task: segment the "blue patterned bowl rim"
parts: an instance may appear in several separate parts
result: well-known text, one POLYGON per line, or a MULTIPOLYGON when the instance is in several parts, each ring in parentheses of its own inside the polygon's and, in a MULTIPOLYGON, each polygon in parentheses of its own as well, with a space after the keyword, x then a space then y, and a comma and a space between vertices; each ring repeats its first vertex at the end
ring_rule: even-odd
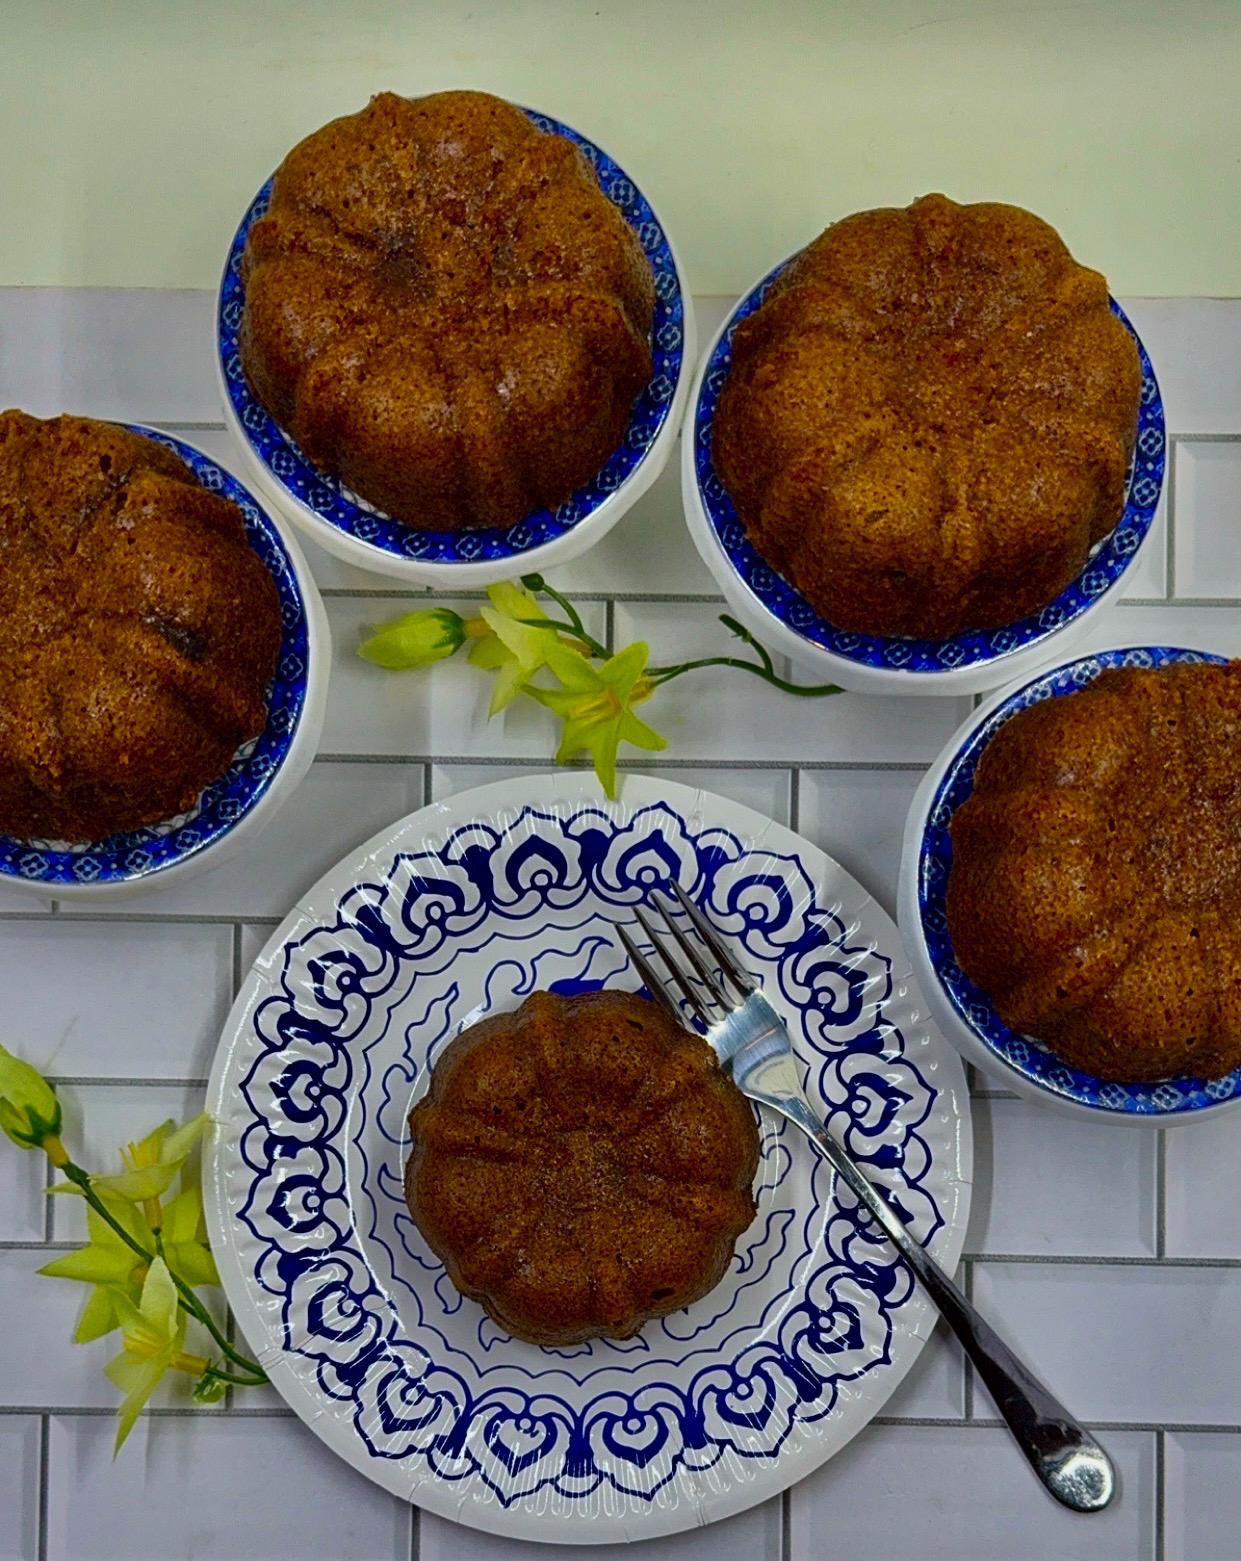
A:
POLYGON ((928 809, 917 861, 917 902, 922 934, 935 975, 961 1021, 995 1056, 1033 1085, 1072 1101, 1108 1112, 1142 1116, 1183 1117, 1218 1105, 1241 1094, 1241 1067, 1223 1078, 1209 1080, 1185 1076, 1152 1083, 1108 1082, 1069 1066, 1037 1042, 1008 1028, 986 994, 967 977, 956 961, 947 925, 946 894, 952 862, 950 826, 953 815, 972 793, 975 771, 981 754, 996 732, 1017 713, 1047 698, 1063 697, 1084 688, 1108 667, 1152 668, 1178 662, 1223 664, 1229 658, 1204 651, 1162 646, 1122 648, 1095 653, 1044 672, 1009 695, 963 742, 940 781, 928 809))
POLYGON ((1137 436, 1124 511, 1114 531, 1098 546, 1079 575, 1053 601, 1037 613, 1000 629, 971 631, 941 640, 869 635, 840 630, 818 614, 805 597, 765 562, 751 542, 711 459, 712 430, 718 399, 732 363, 732 343, 737 326, 760 307, 774 284, 796 255, 775 266, 733 309, 705 365, 693 418, 695 482, 709 527, 732 569, 762 609, 811 645, 868 668, 933 675, 993 661, 1037 645, 1078 618, 1115 586, 1137 553, 1153 522, 1165 474, 1167 441, 1162 399, 1149 355, 1121 306, 1112 298, 1109 305, 1138 347, 1142 376, 1137 436))
POLYGON ((655 310, 652 331, 653 374, 634 405, 622 442, 599 473, 554 510, 537 510, 510 527, 449 531, 417 529, 389 517, 313 466, 252 394, 241 364, 237 339, 245 300, 240 265, 250 227, 268 209, 273 179, 268 179, 245 214, 229 251, 218 296, 217 339, 225 392, 252 451, 276 485, 329 526, 348 537, 401 560, 448 565, 513 560, 572 531, 609 500, 640 467, 667 422, 685 368, 685 301, 673 251, 659 220, 637 185, 612 158, 580 133, 550 117, 526 108, 527 116, 538 129, 566 137, 582 151, 598 176, 601 188, 637 233, 655 277, 655 310))
POLYGON ((195 808, 181 818, 86 844, 28 841, 0 834, 0 882, 5 878, 46 885, 53 895, 59 886, 113 885, 151 877, 201 854, 231 832, 269 791, 292 746, 305 705, 308 668, 308 622, 306 606, 292 560, 277 527, 246 488, 216 461, 179 439, 133 423, 128 429, 165 447, 184 460, 204 488, 233 502, 240 509, 249 541, 272 576, 278 591, 282 630, 276 671, 270 687, 267 724, 258 738, 237 754, 226 773, 202 793, 195 808))

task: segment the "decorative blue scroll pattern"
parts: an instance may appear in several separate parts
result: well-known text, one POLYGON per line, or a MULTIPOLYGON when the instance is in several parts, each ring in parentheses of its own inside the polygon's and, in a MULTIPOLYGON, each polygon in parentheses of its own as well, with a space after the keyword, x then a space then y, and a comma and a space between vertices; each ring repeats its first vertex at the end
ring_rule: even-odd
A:
POLYGON ((841 630, 822 618, 800 592, 767 564, 749 540, 743 524, 712 462, 712 430, 716 407, 731 366, 733 337, 739 324, 758 309, 793 257, 775 268, 736 307, 707 364, 693 416, 694 460, 699 495, 711 528, 738 577, 768 612, 810 643, 864 666, 933 674, 991 661, 1038 643, 1080 615, 1119 579, 1137 552, 1154 519, 1165 473, 1167 440, 1161 396, 1149 356, 1120 305, 1111 299, 1111 310, 1132 336, 1139 353, 1142 377, 1137 436, 1124 511, 1115 529, 1094 551, 1081 573, 1043 610, 1002 629, 970 631, 941 640, 869 635, 841 630))
POLYGON ((305 606, 292 562, 277 528, 238 479, 199 451, 177 439, 142 426, 130 425, 131 430, 179 455, 203 487, 233 502, 240 509, 248 540, 274 580, 278 593, 282 632, 276 671, 268 693, 268 718, 262 734, 237 754, 227 772, 202 793, 194 808, 181 818, 82 845, 22 840, 0 834, 0 882, 6 875, 50 886, 124 882, 153 875, 202 851, 230 831, 267 791, 290 750, 304 704, 308 670, 308 632, 305 606))
POLYGON ((295 925, 267 970, 267 984, 247 1023, 244 1126, 229 1202, 248 1233, 243 1264, 275 1339, 377 1459, 415 1461, 411 1480, 478 1481, 505 1507, 541 1492, 560 1503, 654 1502, 667 1485, 725 1465, 774 1460, 788 1439, 826 1416, 859 1379, 886 1366, 913 1281, 845 1194, 833 1199, 826 1170, 796 1133, 765 1124, 758 1216, 718 1291, 621 1346, 599 1341, 575 1351, 542 1350, 510 1340, 452 1291, 410 1227, 386 1240, 382 1204, 399 1202, 401 1120, 443 1043, 479 1013, 517 1001, 534 984, 632 984, 603 929, 675 876, 791 1014, 805 1015, 796 1037, 810 1092, 855 1154, 891 1187, 914 1232, 925 1243, 944 1226, 927 1127, 940 1092, 914 1061, 899 1027, 890 961, 822 902, 800 863, 655 802, 623 818, 591 803, 550 811, 527 805, 506 821, 470 823, 416 851, 383 857, 331 907, 295 925))
POLYGON ((1165 647, 1137 647, 1095 653, 1042 674, 1011 694, 969 737, 948 766, 929 808, 918 857, 918 906, 927 952, 938 979, 960 1016, 989 1048, 1031 1082, 1074 1101, 1109 1112, 1178 1118, 1232 1098, 1241 1091, 1241 1068, 1220 1079, 1177 1077, 1154 1083, 1130 1083, 1101 1080, 1066 1064, 1031 1038, 1015 1033, 1003 1022, 988 996, 967 977, 954 956, 946 915, 946 892, 952 865, 951 823, 954 813, 972 794, 976 767, 988 742, 1014 714, 1044 699, 1064 696, 1084 688, 1108 667, 1158 667, 1173 662, 1224 662, 1227 658, 1199 651, 1165 647))
POLYGON ((445 564, 513 559, 570 531, 593 512, 635 472, 667 421, 684 365, 685 302, 671 246, 648 201, 621 168, 599 148, 576 131, 547 116, 525 110, 539 130, 564 136, 580 149, 595 170, 602 189, 637 234, 655 277, 655 306, 651 339, 653 374, 634 405, 621 445, 600 471, 554 510, 537 510, 510 527, 447 531, 419 529, 392 519, 313 466, 251 392, 240 358, 237 339, 245 303, 241 264, 249 229, 268 209, 273 181, 267 180, 243 218, 227 258, 218 298, 217 339, 226 392, 254 453, 275 482, 331 527, 395 557, 445 564))

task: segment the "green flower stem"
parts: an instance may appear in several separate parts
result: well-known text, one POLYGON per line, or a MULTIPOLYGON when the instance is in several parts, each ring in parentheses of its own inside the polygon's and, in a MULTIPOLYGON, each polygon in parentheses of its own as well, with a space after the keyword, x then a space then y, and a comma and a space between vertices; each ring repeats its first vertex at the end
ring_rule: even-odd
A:
POLYGON ((784 679, 764 666, 737 658, 720 656, 700 659, 665 668, 652 669, 647 675, 651 683, 658 686, 687 672, 709 667, 718 666, 733 668, 751 673, 779 690, 798 697, 817 698, 844 692, 839 686, 830 684, 820 685, 798 685, 784 679))
MULTIPOLYGON (((524 587, 533 594, 543 594, 555 602, 564 611, 572 626, 571 632, 593 647, 598 647, 598 642, 593 641, 586 632, 581 617, 571 600, 546 582, 542 575, 531 574, 522 577, 521 582, 524 587)), ((595 654, 602 654, 606 657, 609 653, 603 647, 595 648, 595 654)))
POLYGON ((575 622, 561 622, 547 618, 539 619, 518 619, 517 621, 527 626, 569 636, 587 646, 593 658, 607 660, 611 654, 606 647, 596 640, 583 628, 579 619, 575 622))
POLYGON ((265 1376, 240 1376, 212 1363, 204 1374, 231 1384, 245 1387, 266 1385, 269 1379, 265 1376))
POLYGON ((721 656, 704 658, 666 667, 649 669, 646 676, 655 687, 687 672, 713 666, 723 666, 749 672, 785 693, 804 698, 826 697, 843 691, 837 684, 800 685, 783 678, 775 672, 773 660, 765 646, 737 620, 722 613, 718 619, 732 633, 753 649, 760 659, 758 664, 738 658, 721 656))
MULTIPOLYGON (((758 664, 735 657, 719 656, 699 659, 666 667, 649 669, 646 675, 652 686, 658 686, 687 672, 715 666, 721 666, 749 672, 781 691, 798 697, 811 698, 826 697, 843 691, 837 684, 800 685, 783 678, 776 672, 770 652, 738 620, 722 614, 719 621, 737 637, 753 649, 759 658, 758 664)), ((550 586, 539 575, 529 575, 522 578, 523 585, 533 592, 540 592, 557 603, 565 613, 567 621, 558 621, 547 618, 518 620, 527 625, 572 636, 586 645, 595 659, 607 660, 612 653, 586 631, 579 614, 570 600, 550 586)))
MULTIPOLYGON (((235 1364, 253 1375, 255 1386, 268 1380, 261 1367, 234 1349, 191 1288, 170 1271, 182 1309, 202 1324, 226 1356, 235 1364)), ((163 1256, 162 1237, 155 1232, 156 1254, 148 1251, 134 1239, 112 1215, 93 1188, 89 1172, 71 1161, 63 1167, 66 1178, 81 1188, 86 1202, 124 1243, 148 1265, 158 1256, 163 1256)))

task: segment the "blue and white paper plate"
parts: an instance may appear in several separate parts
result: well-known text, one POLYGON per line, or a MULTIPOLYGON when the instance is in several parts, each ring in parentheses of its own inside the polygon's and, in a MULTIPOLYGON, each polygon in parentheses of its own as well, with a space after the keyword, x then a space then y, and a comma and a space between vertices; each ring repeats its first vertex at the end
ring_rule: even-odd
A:
POLYGON ((1110 667, 1159 667, 1175 661, 1224 663, 1229 658, 1204 650, 1155 646, 1107 649, 1049 670, 1014 691, 1002 691, 979 708, 956 734, 915 795, 906 826, 899 895, 899 918, 916 974, 933 1017, 966 1058, 1024 1097, 1096 1120, 1161 1127, 1179 1124, 1241 1104, 1241 1068, 1218 1080, 1181 1076, 1149 1084, 1106 1081, 1069 1066, 1039 1042, 1006 1026, 988 996, 966 976, 955 959, 946 916, 946 892, 952 864, 951 820, 972 793, 976 766, 991 737, 1016 713, 1042 700, 1072 694, 1110 667))
POLYGON ((573 129, 543 114, 524 110, 537 129, 565 136, 581 150, 597 173, 602 190, 637 233, 655 276, 655 309, 651 340, 653 367, 651 378, 635 403, 620 446, 595 477, 553 510, 536 510, 511 527, 453 531, 419 529, 390 518, 313 465, 261 405, 248 385, 237 347, 244 302, 241 261, 250 226, 268 210, 272 183, 269 178, 246 212, 229 251, 217 300, 217 355, 226 419, 250 460, 254 480, 305 532, 332 554, 358 567, 441 587, 475 587, 560 563, 579 555, 606 534, 657 478, 666 464, 678 432, 696 358, 694 316, 685 279, 666 229, 635 182, 600 148, 573 129))
POLYGON ((1142 370, 1139 422, 1124 511, 1114 531, 1096 547, 1082 572, 1043 610, 1004 628, 968 632, 941 640, 869 635, 840 630, 818 614, 802 594, 765 562, 748 538, 735 507, 712 463, 712 420, 732 362, 732 343, 737 326, 761 306, 773 285, 795 257, 789 257, 747 292, 725 319, 707 351, 693 385, 682 453, 682 492, 687 519, 699 553, 736 612, 757 635, 804 666, 859 692, 952 695, 992 688, 1059 655, 1092 621, 1091 614, 1117 590, 1150 532, 1164 480, 1167 444, 1162 400, 1150 359, 1126 314, 1113 299, 1110 307, 1137 344, 1142 370))
POLYGON ((84 844, 19 839, 0 834, 0 883, 56 899, 99 898, 164 886, 226 859, 274 813, 305 773, 314 756, 325 710, 329 653, 327 627, 318 593, 297 545, 231 473, 191 444, 144 426, 128 425, 132 431, 162 445, 185 461, 203 487, 235 503, 241 511, 248 539, 276 583, 282 624, 280 651, 268 698, 268 720, 260 736, 239 751, 225 774, 202 793, 190 812, 163 823, 84 844))
POLYGON ((719 1287, 684 1311, 651 1323, 635 1339, 547 1349, 513 1340, 453 1287, 411 1220, 402 1192, 408 1113, 447 1042, 483 1014, 514 1009, 533 989, 637 989, 611 924, 637 926, 633 909, 673 877, 702 905, 789 1020, 808 1094, 856 1156, 893 1189, 914 1233, 951 1270, 963 1244, 972 1170, 968 1103, 960 1060, 927 1023, 894 925, 864 890, 811 844, 744 807, 666 780, 627 777, 621 803, 601 801, 593 775, 564 773, 484 786, 398 822, 327 874, 280 927, 256 962, 227 1023, 212 1072, 208 1108, 217 1122, 205 1173, 210 1234, 230 1303, 250 1344, 293 1409, 342 1457, 382 1486, 444 1517, 522 1538, 584 1543, 644 1538, 690 1528, 761 1502, 830 1457, 875 1414, 911 1365, 934 1326, 934 1308, 807 1142, 791 1125, 763 1118, 757 1216, 719 1287))

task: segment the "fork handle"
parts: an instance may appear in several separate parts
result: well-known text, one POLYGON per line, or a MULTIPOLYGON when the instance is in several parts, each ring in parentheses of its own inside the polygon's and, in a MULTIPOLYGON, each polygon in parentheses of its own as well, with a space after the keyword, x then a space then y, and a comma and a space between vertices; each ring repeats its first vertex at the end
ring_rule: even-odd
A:
POLYGON ((1027 1460, 1052 1495, 1065 1506, 1084 1513, 1104 1509, 1116 1491, 1115 1471, 1107 1454, 1014 1353, 943 1270, 909 1234, 895 1209, 871 1182, 813 1112, 800 1101, 781 1101, 783 1111, 801 1126, 866 1209, 874 1217, 937 1306, 973 1364, 1027 1460))

